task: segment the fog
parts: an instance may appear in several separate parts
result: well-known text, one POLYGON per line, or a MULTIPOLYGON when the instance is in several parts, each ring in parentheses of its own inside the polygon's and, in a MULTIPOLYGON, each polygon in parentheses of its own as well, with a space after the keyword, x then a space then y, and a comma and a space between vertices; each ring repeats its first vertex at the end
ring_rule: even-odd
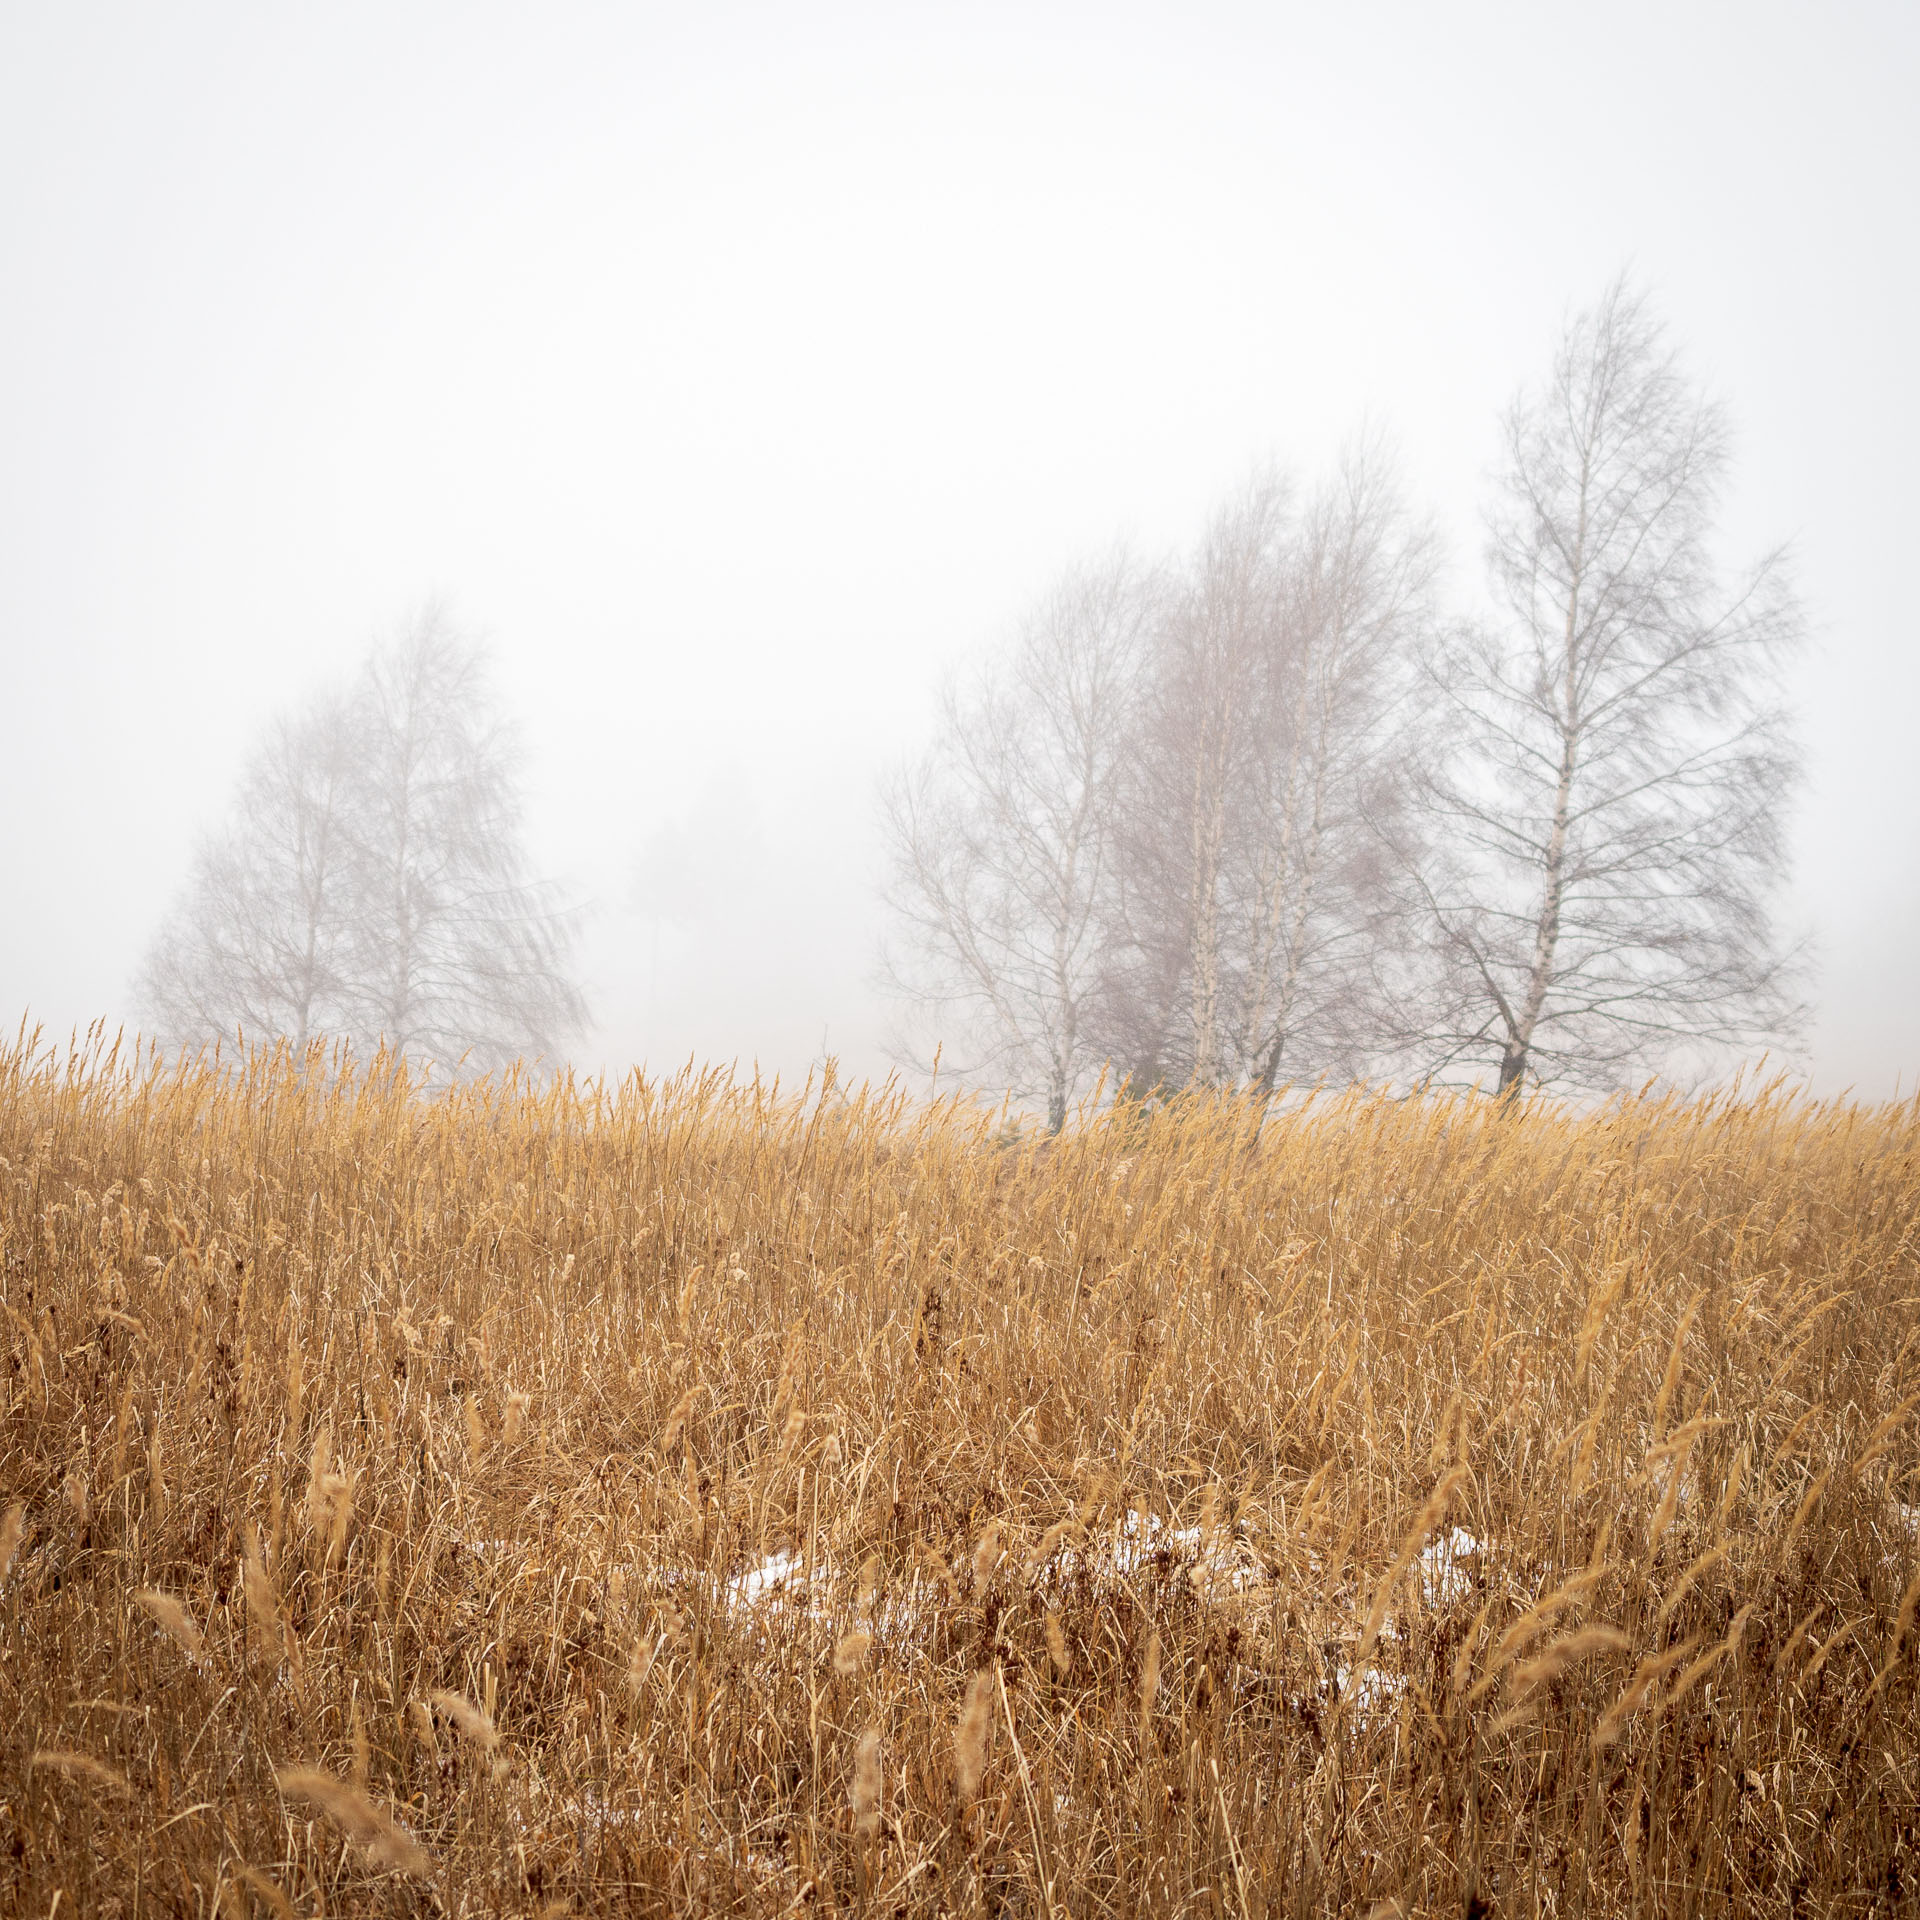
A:
POLYGON ((1257 460, 1319 468, 1363 420, 1397 437, 1410 490, 1445 532, 1456 603, 1480 590, 1479 512, 1502 404, 1541 369, 1565 313, 1629 265, 1741 430, 1723 529, 1736 557, 1789 540, 1817 639, 1793 678, 1810 779, 1796 815, 1794 909, 1821 957, 1806 1070, 1820 1091, 1911 1092, 1920 1069, 1920 790, 1913 744, 1920 694, 1908 552, 1920 517, 1920 264, 1911 208, 1920 177, 1920 17, 1909 7, 1233 7, 524 9, 384 6, 270 15, 264 8, 11 8, 0 31, 0 1022, 126 1020, 139 956, 266 720, 436 597, 493 649, 502 701, 521 723, 535 855, 587 909, 579 966, 596 1022, 575 1057, 587 1069, 734 1059, 792 1076, 831 1051, 853 1075, 887 1070, 874 781, 927 736, 940 677, 1002 642, 1057 569, 1123 535, 1147 554, 1180 547, 1257 460))

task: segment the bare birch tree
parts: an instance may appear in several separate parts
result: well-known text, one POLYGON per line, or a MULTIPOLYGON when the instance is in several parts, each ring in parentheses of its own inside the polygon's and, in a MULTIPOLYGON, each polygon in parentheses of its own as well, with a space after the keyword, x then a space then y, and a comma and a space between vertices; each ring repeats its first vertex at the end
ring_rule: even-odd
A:
POLYGON ((1258 682, 1258 744, 1238 806, 1246 922, 1238 942, 1238 1012, 1234 1035, 1239 1070, 1262 1097, 1272 1093, 1285 1063, 1316 1074, 1357 1075, 1378 1062, 1385 1019, 1376 991, 1376 954, 1399 904, 1398 878, 1387 848, 1410 849, 1402 767, 1418 649, 1432 633, 1433 539, 1406 511, 1390 452, 1377 434, 1357 441, 1309 503, 1289 545, 1277 611, 1258 682))
POLYGON ((1230 1018, 1235 902, 1229 895, 1236 827, 1263 743, 1261 701, 1271 655, 1278 644, 1291 535, 1292 483, 1271 468, 1258 474, 1210 521, 1194 559, 1165 598, 1151 632, 1151 671, 1146 696, 1136 707, 1116 792, 1118 868, 1102 1005, 1107 1046, 1137 1095, 1170 1085, 1218 1085, 1232 1077, 1230 1018))
POLYGON ((1042 1097, 1057 1129, 1075 1091, 1105 1067, 1137 1099, 1192 1085, 1273 1088, 1283 1063, 1306 1076, 1355 1074, 1379 1058, 1375 937, 1390 922, 1398 869, 1384 854, 1386 828, 1401 847, 1399 757, 1416 646, 1430 629, 1431 540, 1405 513, 1391 462, 1378 439, 1361 442, 1302 511, 1284 472, 1260 471, 1212 518, 1190 564, 1148 577, 1122 560, 1064 583, 1030 624, 1015 655, 966 703, 949 696, 935 750, 887 796, 896 908, 908 938, 892 974, 963 1072, 1042 1097))
POLYGON ((286 1037, 298 1048, 342 1022, 350 966, 356 797, 352 778, 355 744, 346 701, 331 693, 276 721, 244 772, 228 821, 200 840, 187 893, 175 904, 151 946, 135 990, 144 1009, 172 1038, 206 1040, 240 1031, 286 1037))
POLYGON ((550 890, 529 878, 523 853, 513 737, 489 712, 484 660, 430 610, 391 647, 373 655, 363 672, 353 701, 361 830, 355 840, 351 1029, 409 1056, 495 1068, 523 1055, 551 1055, 584 1020, 581 998, 564 973, 568 931, 550 890))
POLYGON ((1441 665, 1442 735, 1426 796, 1441 855, 1423 877, 1428 933, 1445 983, 1430 1043, 1438 1063, 1493 1066, 1502 1094, 1530 1080, 1598 1085, 1708 1049, 1779 1039, 1795 1029, 1791 963, 1774 932, 1768 901, 1785 868, 1782 811, 1797 765, 1775 689, 1774 667, 1805 627, 1778 553, 1726 585, 1709 550, 1729 460, 1724 415, 1687 382, 1644 300, 1619 281, 1565 331, 1544 389, 1519 400, 1505 417, 1505 474, 1488 532, 1498 619, 1464 634, 1441 665))
POLYGON ((1171 724, 1176 755, 1191 779, 1186 824, 1190 846, 1188 907, 1191 1050, 1190 1081, 1213 1087, 1231 1076, 1226 1031, 1231 903, 1225 898, 1235 818, 1241 799, 1255 784, 1263 744, 1261 697, 1271 679, 1274 655, 1283 647, 1292 489, 1286 478, 1276 473, 1260 477, 1214 519, 1198 555, 1189 592, 1168 636, 1172 686, 1160 717, 1171 724))
POLYGON ((346 1039, 365 1052, 378 1045, 447 1070, 498 1066, 523 1056, 550 1055, 584 1022, 583 1000, 564 972, 570 927, 547 889, 526 876, 511 737, 490 716, 481 657, 431 611, 368 661, 350 690, 316 699, 274 728, 244 776, 227 822, 198 847, 187 885, 153 942, 136 987, 145 1014, 168 1040, 193 1045, 229 1038, 346 1039))
POLYGON ((1398 752, 1417 645, 1430 629, 1431 539, 1405 512, 1389 451, 1377 436, 1357 441, 1328 482, 1297 509, 1292 483, 1273 469, 1257 475, 1211 522, 1180 591, 1155 629, 1153 693, 1138 709, 1139 740, 1125 762, 1109 983, 1100 1003, 1108 1045, 1137 1092, 1180 1085, 1246 1085, 1270 1094, 1284 1064, 1306 1076, 1358 1074, 1377 1056, 1373 941, 1387 922, 1397 880, 1380 835, 1399 807, 1398 752))
POLYGON ((1103 1063, 1089 1014, 1102 977, 1103 907, 1114 877, 1115 799, 1121 758, 1131 738, 1152 588, 1128 558, 1122 555, 1064 578, 1027 625, 1011 657, 967 698, 948 690, 938 737, 928 755, 885 794, 884 821, 893 866, 889 894, 905 936, 889 971, 945 1046, 946 1061, 964 1076, 996 1078, 1019 1093, 1044 1098, 1051 1130, 1062 1127, 1071 1101, 1103 1063))

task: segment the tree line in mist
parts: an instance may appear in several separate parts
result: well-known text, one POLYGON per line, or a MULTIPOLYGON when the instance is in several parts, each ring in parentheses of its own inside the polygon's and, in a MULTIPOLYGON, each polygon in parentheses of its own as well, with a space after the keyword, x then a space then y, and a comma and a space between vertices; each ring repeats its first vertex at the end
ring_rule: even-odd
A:
MULTIPOLYGON (((1002 658, 944 699, 931 748, 886 785, 890 980, 908 1010, 900 1057, 1044 1103, 1052 1127, 1097 1084, 1131 1096, 1367 1078, 1608 1087, 1641 1072, 1688 1072, 1796 1032, 1796 956, 1769 913, 1784 870, 1784 806, 1797 772, 1775 672, 1806 626, 1779 555, 1730 577, 1712 551, 1729 450, 1724 412, 1689 382, 1642 297, 1620 282, 1563 331, 1548 373, 1502 419, 1502 465, 1486 513, 1487 607, 1470 615, 1443 604, 1437 538, 1405 497, 1383 438, 1364 437, 1315 485, 1269 469, 1225 501, 1187 556, 1153 564, 1120 549, 1062 575, 1002 658)), ((481 655, 431 611, 369 657, 351 684, 319 694, 270 728, 151 946, 137 985, 144 1020, 170 1043, 343 1041, 459 1072, 562 1056, 587 1019, 570 967, 575 921, 527 861, 512 736, 493 711, 481 655)))
POLYGON ((1783 808, 1796 768, 1774 671, 1805 625, 1778 554, 1732 579, 1717 567, 1711 541, 1729 459, 1724 413, 1688 382, 1646 302, 1621 282, 1563 332, 1544 383, 1522 394, 1502 420, 1502 467, 1485 515, 1489 608, 1469 617, 1441 604, 1435 538, 1405 499, 1383 442, 1364 438, 1316 486, 1262 473, 1220 507, 1191 554, 1156 566, 1119 551, 1067 574, 1033 611, 1010 654, 944 704, 936 743, 889 791, 895 977, 915 1008, 922 1052, 1045 1102, 1052 1126, 1099 1080, 1137 1094, 1369 1077, 1608 1087, 1635 1073, 1695 1070, 1795 1031, 1794 964, 1768 912, 1784 866, 1783 808))

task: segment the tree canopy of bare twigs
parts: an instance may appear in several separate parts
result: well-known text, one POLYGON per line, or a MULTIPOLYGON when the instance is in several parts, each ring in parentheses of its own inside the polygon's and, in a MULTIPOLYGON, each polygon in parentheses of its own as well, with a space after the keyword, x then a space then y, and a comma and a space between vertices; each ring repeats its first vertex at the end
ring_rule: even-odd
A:
POLYGON ((1123 553, 1064 578, 1029 620, 1009 661, 967 696, 950 687, 943 698, 939 736, 927 758, 895 779, 885 794, 885 822, 895 863, 890 893, 903 935, 889 965, 933 1024, 959 1073, 994 1076, 1045 1099, 1051 1128, 1060 1129, 1073 1094, 1101 1064, 1103 1041, 1095 1006, 1103 981, 1105 919, 1116 878, 1118 799, 1139 693, 1156 584, 1123 553))
POLYGON ((1399 805, 1392 770, 1415 642, 1427 619, 1429 543, 1404 513, 1383 448, 1363 442, 1303 508, 1285 475, 1260 473, 1217 515, 1188 565, 1148 573, 1121 563, 1070 578, 1037 613, 1014 654, 966 702, 949 697, 933 749, 889 794, 894 904, 909 935, 894 975, 969 1070, 1045 1099, 1052 1127, 1105 1066, 1139 1095, 1181 1084, 1273 1086, 1283 1064, 1311 1075, 1354 1072, 1371 1045, 1369 929, 1384 918, 1398 874, 1381 837, 1399 805))
POLYGON ((349 688, 322 694, 274 724, 244 772, 227 819, 199 843, 186 884, 149 948, 136 989, 155 1031, 177 1045, 284 1037, 298 1049, 317 1039, 344 1039, 364 1053, 384 1044, 395 1055, 448 1070, 498 1067, 520 1058, 549 1057, 584 1023, 584 1001, 566 971, 571 929, 548 887, 528 877, 512 736, 492 715, 483 657, 431 610, 367 660, 349 688))
POLYGON ((1265 1094, 1286 1074, 1351 1077, 1379 1062, 1376 948, 1392 919, 1401 878, 1384 848, 1409 846, 1402 765, 1417 651, 1431 626, 1432 538, 1406 513, 1389 453, 1377 436, 1358 441, 1302 505, 1283 475, 1261 474, 1215 516, 1159 629, 1154 686, 1137 715, 1110 958, 1107 1041, 1135 1085, 1249 1085, 1265 1094))
POLYGON ((1688 382, 1645 299, 1621 280, 1565 330, 1544 388, 1517 401, 1504 420, 1505 468, 1488 529, 1496 618, 1462 629, 1436 665, 1439 721, 1425 794, 1435 850, 1421 881, 1437 981, 1423 1044, 1439 1066, 1493 1067, 1501 1093, 1531 1081, 1595 1087, 1794 1032, 1794 956, 1776 936, 1768 906, 1784 869, 1783 810, 1797 771, 1774 670, 1806 625, 1778 552, 1729 584, 1715 565, 1710 543, 1729 464, 1725 415, 1688 382))
POLYGON ((1600 1090, 1642 1073, 1683 1077, 1796 1032, 1800 957, 1772 924, 1796 761, 1776 676, 1806 625, 1780 553, 1730 581, 1713 551, 1729 460, 1726 419, 1683 373, 1646 301, 1621 280, 1564 331, 1548 380, 1504 417, 1504 467, 1488 522, 1492 615, 1444 623, 1436 607, 1437 544, 1405 504, 1381 438, 1363 435, 1324 483, 1304 494, 1280 471, 1259 472, 1218 511, 1183 565, 1080 576, 1058 591, 970 701, 948 698, 934 748, 890 793, 894 904, 908 933, 894 975, 956 1066, 1045 1102, 1053 1127, 1101 1069, 1133 1093, 1242 1087, 1264 1100, 1285 1080, 1485 1076, 1504 1094, 1528 1082, 1600 1090))

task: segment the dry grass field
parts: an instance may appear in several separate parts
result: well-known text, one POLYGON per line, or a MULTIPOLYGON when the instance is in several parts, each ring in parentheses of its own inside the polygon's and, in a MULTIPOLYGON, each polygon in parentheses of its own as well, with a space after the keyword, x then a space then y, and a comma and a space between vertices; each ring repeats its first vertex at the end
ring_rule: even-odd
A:
POLYGON ((1895 1913, 1920 1902, 1920 1108, 1815 1107, 1780 1095, 1503 1113, 1471 1100, 1328 1099, 1257 1128, 1232 1104, 1092 1121, 1048 1147, 1008 1139, 989 1114, 862 1095, 787 1099, 709 1079, 610 1091, 508 1086, 438 1095, 264 1059, 233 1079, 15 1052, 0 1067, 0 1912, 45 1915, 635 1912, 1064 1915, 1895 1913))

